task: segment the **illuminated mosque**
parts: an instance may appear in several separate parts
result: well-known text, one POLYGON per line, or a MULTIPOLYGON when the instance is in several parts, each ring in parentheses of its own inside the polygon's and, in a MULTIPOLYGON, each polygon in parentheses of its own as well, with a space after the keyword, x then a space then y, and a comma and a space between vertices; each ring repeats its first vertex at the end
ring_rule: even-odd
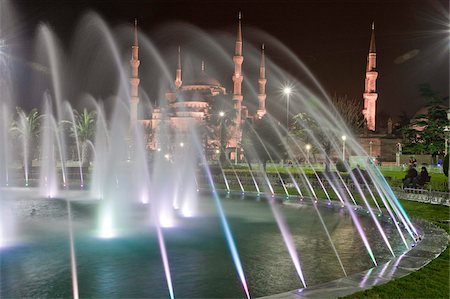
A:
MULTIPOLYGON (((236 156, 240 159, 242 154, 237 155, 242 138, 242 129, 244 122, 248 121, 252 122, 262 118, 266 113, 266 78, 264 45, 261 46, 258 86, 258 109, 254 115, 249 115, 247 106, 243 105, 244 98, 242 92, 242 85, 244 78, 242 74, 242 67, 244 59, 241 14, 239 13, 236 41, 233 59, 234 65, 234 73, 232 74, 233 88, 232 95, 228 94, 224 86, 217 80, 206 73, 204 63, 202 62, 201 70, 194 78, 183 79, 182 74, 181 51, 179 46, 177 68, 175 73, 174 88, 168 89, 165 95, 167 105, 153 108, 150 119, 138 119, 138 111, 139 97, 138 90, 140 80, 138 70, 140 64, 139 57, 139 50, 136 20, 134 32, 134 42, 132 48, 130 88, 130 117, 131 127, 135 126, 138 122, 144 125, 151 131, 148 146, 150 150, 158 150, 162 144, 160 138, 162 127, 168 128, 166 134, 176 134, 179 140, 183 140, 183 136, 188 135, 191 128, 204 125, 206 120, 211 117, 211 111, 219 112, 217 105, 223 111, 227 111, 228 117, 233 123, 228 123, 226 129, 227 133, 226 139, 223 144, 230 159, 234 160, 236 156)), ((365 85, 365 90, 363 94, 364 106, 363 112, 367 127, 371 131, 375 131, 376 100, 378 95, 376 91, 376 81, 377 77, 374 27, 372 24, 372 32, 367 63, 365 85)), ((219 140, 209 140, 216 145, 217 150, 220 150, 219 140)))

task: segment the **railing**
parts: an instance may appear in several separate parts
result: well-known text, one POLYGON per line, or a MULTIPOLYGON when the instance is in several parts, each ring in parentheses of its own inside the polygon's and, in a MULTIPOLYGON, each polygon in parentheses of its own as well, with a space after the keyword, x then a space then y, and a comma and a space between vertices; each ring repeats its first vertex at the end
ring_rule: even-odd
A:
POLYGON ((424 189, 408 188, 402 188, 394 187, 393 189, 396 194, 399 198, 414 201, 435 204, 439 204, 447 206, 450 206, 450 193, 446 192, 436 191, 424 189))

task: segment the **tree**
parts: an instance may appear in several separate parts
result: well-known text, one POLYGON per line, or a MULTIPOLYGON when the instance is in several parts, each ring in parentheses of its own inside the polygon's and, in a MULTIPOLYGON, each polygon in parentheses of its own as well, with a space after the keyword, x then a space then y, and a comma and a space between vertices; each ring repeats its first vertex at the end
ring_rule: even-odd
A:
POLYGON ((359 99, 356 98, 348 99, 347 95, 343 96, 339 96, 335 95, 332 100, 333 104, 340 115, 349 128, 356 130, 362 127, 364 123, 364 117, 362 113, 363 106, 363 102, 359 99))
POLYGON ((95 124, 96 120, 96 111, 87 111, 85 108, 82 113, 77 112, 79 111, 74 110, 74 122, 70 122, 70 136, 73 138, 78 139, 78 144, 76 145, 80 147, 78 149, 81 153, 81 157, 82 165, 85 167, 89 166, 90 158, 89 159, 88 148, 89 142, 93 142, 95 134, 96 126, 95 124))
POLYGON ((257 120, 253 123, 249 122, 245 122, 243 129, 243 134, 242 145, 244 149, 246 159, 250 164, 252 161, 256 161, 262 165, 265 172, 266 170, 267 161, 280 159, 283 156, 284 150, 281 133, 281 125, 272 121, 269 116, 265 116, 261 119, 257 120))
POLYGON ((421 95, 427 102, 426 107, 428 113, 416 115, 411 121, 410 125, 403 128, 404 152, 408 154, 418 153, 435 155, 442 151, 445 146, 444 143, 445 138, 443 128, 448 125, 446 110, 443 104, 445 100, 435 92, 434 92, 428 84, 422 84, 419 89, 421 95))
POLYGON ((44 116, 39 113, 37 109, 33 109, 27 114, 19 107, 16 108, 17 114, 17 119, 13 121, 11 129, 12 133, 17 136, 21 140, 23 145, 24 167, 31 168, 32 164, 32 160, 35 154, 35 150, 37 147, 38 140, 40 133, 41 118, 44 116))
POLYGON ((291 132, 305 144, 313 144, 313 151, 318 148, 320 152, 322 152, 325 158, 325 162, 326 170, 329 170, 330 164, 328 157, 330 157, 332 144, 331 143, 329 133, 324 127, 319 125, 316 120, 306 113, 300 113, 294 116, 294 121, 291 132))

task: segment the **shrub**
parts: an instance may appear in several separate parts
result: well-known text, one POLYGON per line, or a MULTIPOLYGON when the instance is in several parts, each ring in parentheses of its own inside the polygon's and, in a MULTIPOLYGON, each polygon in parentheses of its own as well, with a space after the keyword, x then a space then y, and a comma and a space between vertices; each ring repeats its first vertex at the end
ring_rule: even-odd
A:
POLYGON ((336 164, 336 170, 340 172, 347 172, 347 169, 346 169, 344 161, 340 160, 338 160, 336 164))

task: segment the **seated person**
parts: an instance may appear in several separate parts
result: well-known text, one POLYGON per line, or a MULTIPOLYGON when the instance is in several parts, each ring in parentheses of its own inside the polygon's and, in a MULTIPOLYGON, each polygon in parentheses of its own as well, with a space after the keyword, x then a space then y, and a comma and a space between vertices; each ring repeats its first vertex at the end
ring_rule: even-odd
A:
POLYGON ((418 172, 417 171, 411 164, 410 167, 403 181, 404 186, 415 186, 417 183, 418 172))
POLYGON ((426 183, 430 182, 431 177, 430 177, 428 172, 426 168, 426 167, 423 166, 419 175, 417 178, 417 183, 418 185, 423 187, 426 183))

